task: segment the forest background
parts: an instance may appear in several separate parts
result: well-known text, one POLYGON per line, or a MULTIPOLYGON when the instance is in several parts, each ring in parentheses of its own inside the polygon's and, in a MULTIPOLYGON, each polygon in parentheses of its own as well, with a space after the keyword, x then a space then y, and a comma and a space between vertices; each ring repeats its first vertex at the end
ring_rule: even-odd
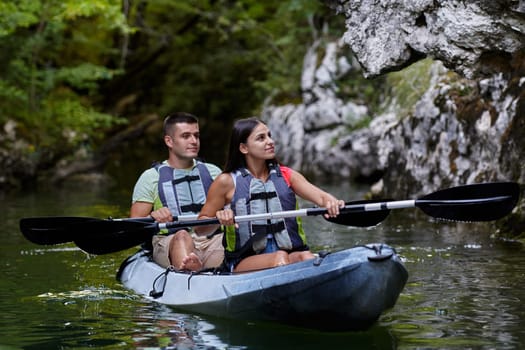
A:
MULTIPOLYGON (((0 126, 0 188, 7 189, 33 185, 41 179, 62 181, 67 175, 105 168, 117 170, 126 162, 126 173, 135 176, 150 162, 165 154, 158 123, 166 114, 176 111, 186 111, 197 115, 201 120, 202 154, 210 161, 222 164, 226 147, 227 133, 234 119, 258 114, 265 100, 290 101, 300 98, 300 80, 303 57, 313 39, 313 31, 328 27, 334 33, 324 33, 327 37, 340 38, 344 29, 343 19, 337 17, 320 1, 280 0, 257 1, 199 0, 177 1, 87 0, 61 1, 22 0, 0 3, 0 126), (74 161, 78 165, 61 174, 74 161)), ((374 99, 373 81, 368 82, 361 76, 355 76, 355 84, 347 84, 352 92, 366 99, 374 99)))

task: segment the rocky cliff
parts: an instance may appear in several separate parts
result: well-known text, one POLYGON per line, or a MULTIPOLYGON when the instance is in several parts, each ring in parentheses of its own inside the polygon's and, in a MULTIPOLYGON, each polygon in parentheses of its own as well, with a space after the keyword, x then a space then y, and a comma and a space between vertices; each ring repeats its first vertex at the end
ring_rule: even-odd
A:
MULTIPOLYGON (((320 176, 336 176, 377 181, 373 189, 391 197, 415 196, 446 187, 475 182, 510 180, 525 183, 525 39, 525 1, 474 1, 467 4, 461 1, 324 1, 346 19, 346 32, 340 40, 317 39, 305 57, 302 81, 303 100, 301 104, 267 105, 262 114, 280 141, 279 155, 283 162, 308 173, 320 176), (368 78, 383 77, 385 98, 379 109, 345 98, 341 93, 344 77, 357 71, 368 78)), ((518 230, 524 231, 523 226, 517 225, 518 230)))
POLYGON ((428 56, 441 61, 448 68, 470 78, 510 69, 509 62, 514 53, 524 46, 525 32, 525 2, 521 0, 487 0, 469 1, 447 0, 415 0, 411 1, 393 0, 323 0, 326 4, 346 18, 346 30, 343 41, 352 48, 366 75, 377 75, 401 68, 428 56))

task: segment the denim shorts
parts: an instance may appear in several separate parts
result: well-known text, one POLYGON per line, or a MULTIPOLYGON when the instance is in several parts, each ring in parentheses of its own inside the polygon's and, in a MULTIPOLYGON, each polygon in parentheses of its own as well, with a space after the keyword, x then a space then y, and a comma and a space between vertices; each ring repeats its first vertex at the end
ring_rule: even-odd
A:
POLYGON ((273 235, 269 235, 267 238, 267 243, 265 249, 260 253, 271 253, 276 251, 279 250, 274 236, 273 235))
MULTIPOLYGON (((272 235, 268 235, 267 240, 267 244, 264 250, 259 253, 259 254, 275 252, 279 250, 274 236, 272 235)), ((234 258, 236 259, 231 259, 225 263, 229 272, 233 272, 235 266, 243 259, 239 258, 234 258)))

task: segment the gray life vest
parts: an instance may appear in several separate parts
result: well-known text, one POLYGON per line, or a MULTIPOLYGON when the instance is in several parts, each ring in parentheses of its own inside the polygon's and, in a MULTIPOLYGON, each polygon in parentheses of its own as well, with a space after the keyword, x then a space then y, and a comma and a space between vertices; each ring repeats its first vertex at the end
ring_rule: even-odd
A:
MULTIPOLYGON (((266 182, 254 177, 245 169, 241 169, 232 174, 235 186, 235 192, 230 205, 236 215, 245 215, 266 213, 297 209, 297 202, 295 194, 285 181, 280 170, 279 166, 271 166, 269 177, 266 182)), ((227 227, 225 239, 226 252, 232 257, 245 250, 245 246, 251 242, 253 252, 259 253, 266 247, 268 235, 273 235, 279 248, 287 251, 304 250, 306 245, 305 235, 297 218, 258 220, 238 223, 239 228, 233 231, 233 227, 227 227)))
POLYGON ((207 193, 213 180, 209 171, 204 163, 197 161, 196 165, 190 170, 180 169, 175 169, 166 164, 157 164, 155 167, 159 174, 159 180, 158 185, 159 197, 164 207, 168 207, 174 216, 198 214, 205 202, 207 193))

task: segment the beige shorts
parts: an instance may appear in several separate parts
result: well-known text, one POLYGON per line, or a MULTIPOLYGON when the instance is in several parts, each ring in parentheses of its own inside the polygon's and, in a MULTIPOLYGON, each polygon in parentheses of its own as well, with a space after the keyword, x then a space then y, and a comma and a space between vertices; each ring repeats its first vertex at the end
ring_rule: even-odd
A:
MULTIPOLYGON (((192 234, 193 241, 195 246, 194 252, 199 258, 203 264, 203 268, 211 268, 220 266, 224 259, 224 249, 222 243, 223 234, 216 234, 210 240, 204 236, 199 236, 192 234)), ((174 236, 173 234, 167 236, 163 235, 156 235, 152 237, 153 253, 153 259, 156 263, 165 268, 171 265, 169 257, 169 248, 171 240, 174 236)))

